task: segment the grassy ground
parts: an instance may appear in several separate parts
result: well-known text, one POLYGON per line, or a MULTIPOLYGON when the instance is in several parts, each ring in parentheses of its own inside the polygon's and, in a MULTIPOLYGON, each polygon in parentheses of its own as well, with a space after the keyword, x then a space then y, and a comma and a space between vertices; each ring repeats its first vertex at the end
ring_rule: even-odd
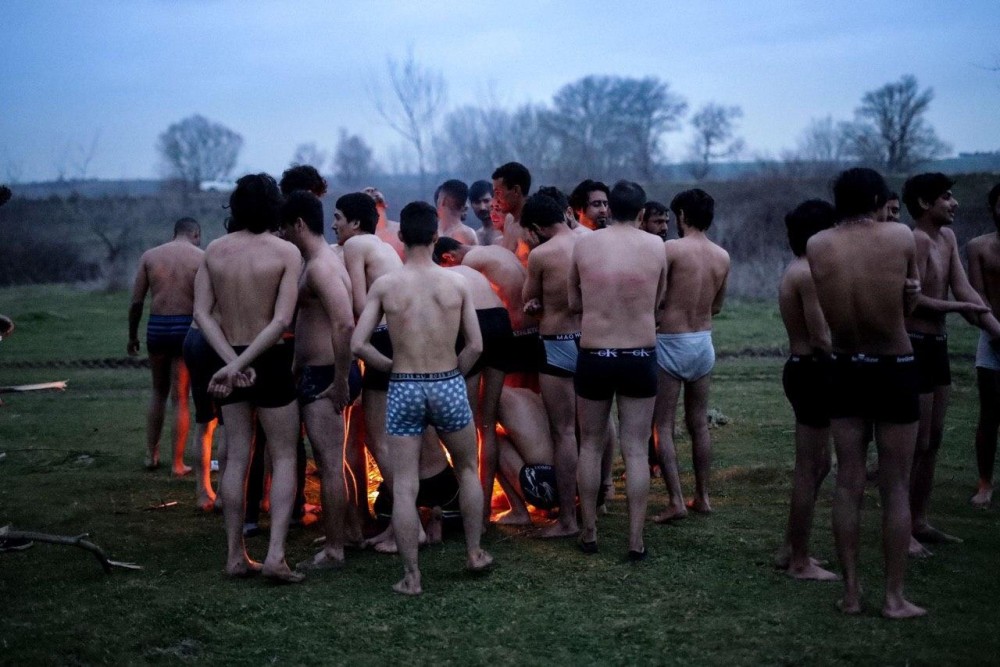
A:
MULTIPOLYGON (((839 585, 795 582, 772 569, 770 555, 783 536, 792 461, 790 413, 779 388, 781 358, 730 358, 717 365, 712 404, 732 421, 715 429, 715 514, 667 526, 648 525, 650 560, 635 567, 622 562, 626 549, 624 500, 618 497, 600 523, 602 553, 584 558, 570 541, 539 542, 516 530, 491 529, 484 543, 501 566, 484 579, 464 575, 462 542, 457 536, 420 553, 426 593, 421 599, 403 599, 388 590, 401 573, 398 559, 366 552, 351 554, 345 571, 315 576, 299 587, 277 588, 260 581, 228 581, 220 575, 225 550, 220 519, 194 513, 192 481, 141 471, 146 370, 14 367, 13 362, 121 357, 125 342, 126 297, 40 288, 0 290, 0 308, 18 321, 18 332, 0 345, 0 384, 70 379, 67 393, 8 395, 0 419, 0 524, 64 534, 87 532, 116 559, 140 563, 145 569, 106 576, 90 556, 76 549, 39 544, 24 553, 0 554, 0 664, 180 663, 260 664, 487 663, 516 664, 972 664, 995 663, 1000 655, 995 612, 1000 589, 995 557, 1000 545, 998 512, 976 512, 966 504, 976 476, 971 447, 977 407, 971 362, 955 360, 955 384, 932 510, 938 525, 967 539, 964 545, 940 547, 932 559, 911 562, 907 588, 912 599, 930 610, 928 618, 892 623, 878 617, 882 580, 875 492, 866 496, 862 558, 867 610, 860 618, 847 618, 834 611, 839 585), (176 499, 174 508, 150 511, 146 507, 176 499)), ((784 338, 772 304, 733 303, 717 326, 720 352, 780 348, 784 338)), ((829 479, 819 501, 813 543, 817 555, 833 560, 829 479)), ((310 529, 289 536, 289 561, 305 558, 317 533, 310 529)), ((956 320, 952 325, 956 359, 971 354, 972 331, 956 320)), ((691 488, 688 446, 680 442, 685 489, 691 488)), ((662 484, 655 484, 650 510, 659 511, 665 501, 662 484)), ((266 537, 249 540, 251 555, 263 557, 266 537)))

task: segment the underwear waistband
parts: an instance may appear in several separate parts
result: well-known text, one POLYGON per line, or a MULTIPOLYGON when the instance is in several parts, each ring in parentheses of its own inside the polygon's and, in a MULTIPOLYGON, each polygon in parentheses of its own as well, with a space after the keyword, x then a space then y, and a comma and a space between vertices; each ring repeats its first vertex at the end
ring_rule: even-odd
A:
POLYGON ((435 381, 449 379, 462 376, 457 368, 449 371, 426 373, 400 373, 394 372, 390 374, 390 381, 422 382, 423 381, 435 381))
POLYGON ((580 331, 571 333, 556 334, 540 335, 543 340, 569 341, 571 340, 575 341, 580 339, 581 335, 580 331))
POLYGON ((945 342, 949 339, 947 334, 933 334, 918 332, 908 332, 908 336, 911 340, 920 341, 928 341, 945 342))
POLYGON ((615 358, 628 356, 635 357, 655 357, 655 347, 641 347, 639 348, 581 348, 580 352, 586 354, 607 358, 615 358))
POLYGON ((831 353, 831 359, 835 361, 848 361, 853 363, 870 364, 899 364, 912 363, 916 360, 912 353, 903 355, 877 355, 861 353, 850 354, 840 353, 831 353))
POLYGON ((710 337, 712 333, 711 329, 707 330, 691 332, 675 333, 657 333, 657 338, 667 340, 675 339, 696 338, 710 337))
POLYGON ((829 359, 829 355, 814 353, 810 354, 802 355, 789 355, 788 361, 792 363, 814 363, 823 362, 829 359))
POLYGON ((538 333, 538 327, 536 326, 513 330, 513 335, 516 337, 535 335, 539 334, 538 333))
POLYGON ((380 324, 373 329, 373 333, 387 332, 388 328, 387 324, 380 324))

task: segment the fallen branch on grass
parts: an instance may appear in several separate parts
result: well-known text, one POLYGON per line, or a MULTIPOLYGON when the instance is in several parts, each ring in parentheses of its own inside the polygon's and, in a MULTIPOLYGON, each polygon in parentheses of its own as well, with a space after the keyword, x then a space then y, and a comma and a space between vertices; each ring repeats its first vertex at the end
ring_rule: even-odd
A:
POLYGON ((132 563, 122 562, 109 559, 102 549, 88 540, 89 534, 83 534, 76 536, 62 536, 36 532, 11 530, 9 526, 0 528, 0 538, 12 540, 22 539, 31 541, 79 547, 92 553, 101 565, 106 574, 110 574, 115 567, 124 569, 139 570, 143 567, 132 563))

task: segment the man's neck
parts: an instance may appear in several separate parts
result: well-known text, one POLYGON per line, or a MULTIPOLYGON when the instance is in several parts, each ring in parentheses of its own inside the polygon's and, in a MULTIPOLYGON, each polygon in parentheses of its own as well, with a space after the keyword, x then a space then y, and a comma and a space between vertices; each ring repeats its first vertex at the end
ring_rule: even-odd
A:
POLYGON ((323 235, 311 235, 311 234, 302 239, 302 246, 301 250, 304 258, 308 261, 314 258, 325 248, 329 248, 323 235))
POLYGON ((919 217, 915 222, 915 228, 929 235, 934 236, 939 234, 943 224, 939 224, 929 215, 919 217))
POLYGON ((428 265, 437 266, 433 261, 433 248, 429 245, 420 245, 412 246, 406 245, 406 258, 404 262, 405 266, 415 266, 420 267, 428 265))

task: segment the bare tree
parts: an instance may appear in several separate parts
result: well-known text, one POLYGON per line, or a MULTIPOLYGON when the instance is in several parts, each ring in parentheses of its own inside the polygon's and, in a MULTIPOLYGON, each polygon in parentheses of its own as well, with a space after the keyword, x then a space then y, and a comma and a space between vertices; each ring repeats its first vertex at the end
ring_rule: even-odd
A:
POLYGON ((94 132, 89 145, 75 144, 71 153, 70 158, 75 177, 81 180, 85 180, 89 172, 90 166, 97 153, 101 132, 99 128, 94 132))
POLYGON ((221 124, 211 121, 200 115, 194 115, 171 125, 166 131, 159 135, 157 147, 164 161, 168 175, 179 180, 196 192, 203 181, 223 180, 233 171, 244 139, 237 133, 221 124))
POLYGON ((373 157, 373 151, 360 135, 349 135, 345 129, 341 128, 338 145, 333 158, 334 173, 339 182, 347 186, 357 186, 369 183, 376 170, 376 166, 373 157))
POLYGON ((321 150, 315 142, 311 142, 298 145, 293 156, 290 166, 305 165, 309 165, 314 167, 318 170, 322 170, 323 166, 327 161, 329 156, 327 151, 321 150))
POLYGON ((740 106, 724 106, 711 102, 706 104, 692 117, 691 123, 696 133, 690 147, 692 162, 689 168, 695 179, 700 180, 706 177, 711 169, 711 163, 716 160, 734 157, 744 150, 744 141, 735 135, 735 122, 744 115, 740 106))
POLYGON ((939 139, 924 117, 934 96, 932 88, 919 90, 916 78, 911 75, 904 75, 901 79, 864 94, 860 106, 855 112, 855 122, 849 126, 849 140, 853 156, 861 162, 881 167, 890 173, 906 173, 922 163, 945 155, 952 149, 939 139))
POLYGON ((795 148, 782 154, 782 161, 791 168, 788 173, 800 176, 815 177, 827 176, 842 170, 851 159, 851 148, 850 144, 851 130, 850 122, 836 121, 830 116, 818 119, 813 119, 800 135, 795 148))
POLYGON ((422 66, 415 61, 411 48, 405 60, 400 62, 390 58, 387 62, 392 97, 388 99, 375 90, 371 93, 376 110, 386 123, 413 147, 416 154, 421 190, 425 192, 428 161, 437 120, 443 110, 447 96, 447 86, 441 73, 422 66))

